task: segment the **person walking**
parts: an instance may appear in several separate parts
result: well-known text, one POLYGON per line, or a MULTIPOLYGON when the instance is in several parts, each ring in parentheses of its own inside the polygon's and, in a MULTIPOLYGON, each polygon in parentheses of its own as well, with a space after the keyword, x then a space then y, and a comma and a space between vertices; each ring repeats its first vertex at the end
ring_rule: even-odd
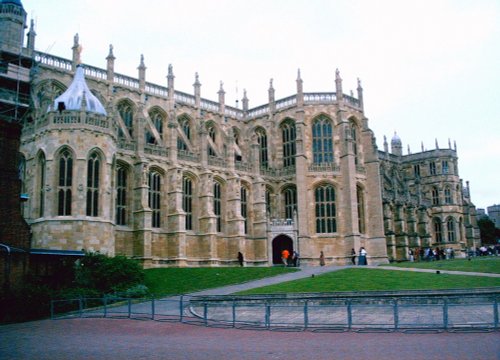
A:
POLYGON ((240 266, 243 267, 244 261, 244 257, 242 253, 240 252, 238 252, 238 257, 237 255, 238 261, 240 266))
POLYGON ((288 259, 290 254, 288 250, 286 249, 285 248, 282 252, 282 261, 285 267, 289 266, 288 265, 288 259))
POLYGON ((356 253, 354 248, 352 248, 351 253, 351 259, 352 265, 356 265, 355 264, 356 253))
POLYGON ((321 251, 320 254, 320 266, 324 266, 325 264, 325 259, 323 251, 321 251))

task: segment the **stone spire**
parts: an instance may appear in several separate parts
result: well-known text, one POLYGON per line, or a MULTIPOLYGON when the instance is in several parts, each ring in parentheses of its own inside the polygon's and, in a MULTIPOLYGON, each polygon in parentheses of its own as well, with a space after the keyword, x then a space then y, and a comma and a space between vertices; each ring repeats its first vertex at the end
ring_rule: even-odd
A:
POLYGON ((142 91, 146 90, 145 89, 145 83, 146 71, 146 67, 144 62, 144 58, 143 54, 141 54, 140 59, 140 65, 138 66, 139 74, 139 89, 142 91))
POLYGON ((114 65, 115 57, 113 53, 113 46, 111 43, 109 46, 109 52, 107 58, 106 56, 107 64, 107 80, 109 81, 113 81, 114 79, 114 65))
POLYGON ((223 88, 223 83, 224 82, 220 81, 220 87, 218 93, 219 105, 219 109, 221 113, 224 113, 225 105, 225 92, 223 88))
POLYGON ((335 82, 336 84, 336 96, 338 101, 342 101, 343 99, 342 80, 340 76, 340 72, 338 68, 336 70, 335 82))
POLYGON ((194 90, 195 102, 196 106, 199 107, 201 102, 201 84, 199 80, 199 75, 197 71, 195 74, 195 81, 193 85, 194 90))
POLYGON ((168 96, 172 99, 173 99, 174 91, 174 81, 175 77, 173 73, 173 69, 172 64, 169 64, 168 67, 168 73, 167 78, 168 86, 168 96))
POLYGON ((72 66, 72 70, 75 71, 77 66, 81 64, 81 57, 82 47, 79 43, 79 36, 77 32, 74 37, 74 43, 72 49, 73 53, 72 66))
POLYGON ((244 112, 247 112, 249 107, 249 98, 248 100, 246 89, 244 89, 244 95, 242 101, 242 108, 244 112))
POLYGON ((303 79, 302 81, 301 76, 300 67, 297 72, 297 78, 296 82, 297 84, 297 105, 302 107, 304 98, 303 91, 303 79))
POLYGON ((364 109, 363 94, 363 89, 361 85, 361 81, 358 77, 357 81, 358 85, 357 89, 358 99, 360 106, 361 109, 364 109))
POLYGON ((35 30, 34 21, 35 20, 31 19, 29 33, 28 31, 27 38, 27 47, 31 53, 32 52, 35 50, 35 42, 36 34, 35 30))

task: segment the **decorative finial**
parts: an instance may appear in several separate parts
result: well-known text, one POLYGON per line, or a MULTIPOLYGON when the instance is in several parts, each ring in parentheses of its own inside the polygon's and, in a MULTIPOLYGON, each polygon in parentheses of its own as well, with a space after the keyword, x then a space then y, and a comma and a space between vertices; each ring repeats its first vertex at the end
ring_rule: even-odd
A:
POLYGON ((271 78, 270 81, 270 89, 274 88, 273 87, 273 78, 271 78))
POLYGON ((335 74, 336 72, 336 78, 337 80, 340 79, 340 72, 338 68, 337 67, 335 74))
POLYGON ((424 145, 422 140, 421 145, 421 151, 424 152, 424 145))
POLYGON ((436 137, 435 139, 435 143, 436 149, 440 149, 439 148, 438 142, 436 137))
POLYGON ((297 80, 301 80, 301 72, 299 67, 298 71, 297 80))

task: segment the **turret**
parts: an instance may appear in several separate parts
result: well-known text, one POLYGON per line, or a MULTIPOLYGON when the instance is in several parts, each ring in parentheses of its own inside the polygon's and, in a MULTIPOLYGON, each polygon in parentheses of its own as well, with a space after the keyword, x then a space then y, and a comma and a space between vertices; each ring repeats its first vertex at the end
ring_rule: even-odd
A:
POLYGON ((24 33, 26 26, 26 13, 20 0, 1 0, 0 5, 0 50, 16 54, 20 54, 23 47, 24 37, 24 33))
POLYGON ((393 155, 402 156, 402 142, 400 138, 397 134, 396 131, 391 141, 391 152, 393 155))

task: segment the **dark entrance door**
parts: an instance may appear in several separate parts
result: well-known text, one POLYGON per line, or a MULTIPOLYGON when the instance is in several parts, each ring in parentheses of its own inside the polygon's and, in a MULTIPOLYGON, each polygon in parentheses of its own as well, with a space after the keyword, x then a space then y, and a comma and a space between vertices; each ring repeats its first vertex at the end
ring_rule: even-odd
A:
POLYGON ((288 250, 290 254, 290 259, 293 252, 293 242, 291 238, 285 235, 279 235, 272 241, 273 257, 273 264, 282 264, 281 254, 284 249, 288 250))

